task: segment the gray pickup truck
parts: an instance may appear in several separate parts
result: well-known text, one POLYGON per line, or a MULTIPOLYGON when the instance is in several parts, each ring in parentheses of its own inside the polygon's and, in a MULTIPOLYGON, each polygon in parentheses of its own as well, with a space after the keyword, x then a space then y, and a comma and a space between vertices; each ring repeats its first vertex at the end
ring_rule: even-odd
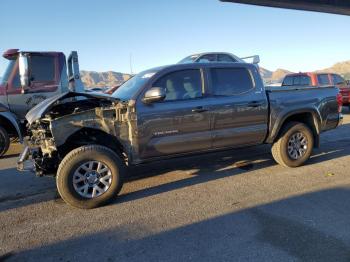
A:
POLYGON ((32 109, 26 116, 30 135, 26 139, 27 145, 21 155, 17 165, 19 169, 34 169, 37 175, 56 175, 58 192, 67 203, 78 208, 92 208, 105 204, 116 196, 122 187, 123 179, 128 173, 128 166, 190 154, 250 146, 266 143, 272 144, 272 154, 277 163, 287 167, 298 167, 308 160, 314 147, 318 146, 321 132, 336 128, 342 120, 337 99, 338 89, 334 87, 279 89, 266 91, 256 65, 243 63, 193 63, 166 66, 148 70, 140 73, 125 83, 111 96, 98 96, 93 94, 69 93, 61 94, 46 100, 32 109))

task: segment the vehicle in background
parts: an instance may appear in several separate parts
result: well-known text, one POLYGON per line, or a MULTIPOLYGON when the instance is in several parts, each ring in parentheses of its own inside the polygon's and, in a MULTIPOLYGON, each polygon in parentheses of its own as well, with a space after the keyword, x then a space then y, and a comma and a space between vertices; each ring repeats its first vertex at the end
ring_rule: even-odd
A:
POLYGON ((17 138, 21 141, 26 132, 26 124, 25 115, 30 109, 42 101, 53 96, 71 91, 83 92, 84 88, 80 78, 77 52, 72 52, 67 61, 64 54, 60 52, 36 52, 20 51, 17 49, 12 49, 6 51, 2 56, 8 60, 8 64, 0 83, 0 156, 4 155, 7 151, 9 147, 11 138, 17 138), (20 70, 28 70, 27 74, 27 78, 20 78, 20 70))
POLYGON ((289 167, 298 167, 308 160, 314 147, 318 147, 321 132, 336 128, 342 122, 342 116, 338 111, 339 105, 336 97, 338 90, 333 87, 285 89, 266 91, 258 69, 255 65, 244 63, 188 63, 155 68, 140 73, 122 85, 110 96, 91 94, 68 93, 49 99, 33 108, 26 116, 29 126, 29 134, 25 148, 18 161, 18 170, 24 170, 31 165, 38 176, 52 175, 56 176, 58 192, 67 203, 80 208, 93 208, 106 203, 115 197, 120 191, 129 166, 197 153, 264 144, 272 144, 272 155, 279 164, 289 167), (73 98, 84 96, 78 101, 73 98))
POLYGON ((299 73, 286 75, 283 81, 282 86, 286 87, 295 86, 311 86, 315 87, 330 86, 336 86, 340 91, 343 106, 350 107, 350 86, 349 81, 345 80, 343 77, 338 74, 332 73, 314 73, 308 72, 310 73, 299 73))
POLYGON ((178 64, 193 63, 203 63, 214 62, 219 63, 217 62, 228 63, 232 62, 245 63, 247 59, 252 59, 252 64, 259 64, 260 62, 260 57, 257 55, 240 58, 237 56, 230 53, 220 52, 205 52, 207 53, 202 53, 190 55, 178 62, 178 64))

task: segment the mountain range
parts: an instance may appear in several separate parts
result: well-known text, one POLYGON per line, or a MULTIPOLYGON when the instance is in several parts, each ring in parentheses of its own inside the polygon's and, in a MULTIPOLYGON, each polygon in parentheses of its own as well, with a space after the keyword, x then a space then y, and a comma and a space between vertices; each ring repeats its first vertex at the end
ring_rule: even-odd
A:
MULTIPOLYGON (((275 71, 270 71, 261 67, 260 70, 261 75, 264 80, 264 82, 268 84, 281 83, 286 75, 294 72, 284 69, 278 69, 275 71)), ((317 70, 314 72, 321 73, 336 73, 341 75, 346 79, 350 79, 350 60, 346 61, 337 63, 332 66, 328 68, 317 70)))
MULTIPOLYGON (((87 88, 98 87, 109 87, 119 85, 130 78, 132 76, 129 74, 111 71, 105 72, 85 71, 81 71, 81 77, 84 84, 87 88)), ((286 74, 294 73, 290 71, 285 69, 278 69, 274 71, 271 71, 260 66, 260 72, 263 79, 266 84, 281 83, 286 74)), ((343 76, 347 79, 350 79, 350 60, 348 61, 340 62, 335 64, 331 67, 314 71, 317 72, 330 72, 337 73, 343 76)))
POLYGON ((110 71, 106 72, 85 71, 81 71, 80 74, 81 74, 81 78, 85 86, 85 87, 89 88, 96 87, 109 87, 116 86, 121 84, 130 78, 132 76, 129 74, 125 74, 123 73, 110 71))

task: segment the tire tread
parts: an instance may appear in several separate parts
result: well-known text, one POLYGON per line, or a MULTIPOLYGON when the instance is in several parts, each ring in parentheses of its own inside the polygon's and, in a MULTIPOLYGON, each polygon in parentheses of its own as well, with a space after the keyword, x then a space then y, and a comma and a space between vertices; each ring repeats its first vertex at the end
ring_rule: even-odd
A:
POLYGON ((78 201, 74 198, 65 190, 69 190, 64 187, 64 179, 60 177, 65 175, 63 171, 66 167, 72 161, 79 155, 83 153, 92 152, 99 152, 103 154, 109 154, 114 157, 117 163, 116 164, 118 167, 119 180, 119 184, 115 193, 117 195, 121 189, 123 182, 124 172, 125 166, 123 162, 120 158, 114 151, 107 147, 100 145, 92 144, 94 145, 88 145, 77 148, 68 153, 63 159, 60 164, 57 171, 56 181, 57 187, 58 192, 64 201, 70 205, 76 207, 84 209, 89 209, 98 207, 107 203, 111 201, 112 199, 107 200, 102 203, 98 203, 92 199, 87 200, 83 201, 78 201))

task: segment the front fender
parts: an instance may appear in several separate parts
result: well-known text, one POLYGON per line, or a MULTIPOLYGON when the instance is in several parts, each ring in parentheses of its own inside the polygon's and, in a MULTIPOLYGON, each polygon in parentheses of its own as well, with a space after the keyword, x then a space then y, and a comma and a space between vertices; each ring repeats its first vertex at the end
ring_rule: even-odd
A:
POLYGON ((23 140, 23 134, 20 125, 16 116, 12 113, 8 111, 1 111, 0 113, 0 117, 2 117, 6 120, 13 126, 17 133, 19 139, 22 144, 23 140))

